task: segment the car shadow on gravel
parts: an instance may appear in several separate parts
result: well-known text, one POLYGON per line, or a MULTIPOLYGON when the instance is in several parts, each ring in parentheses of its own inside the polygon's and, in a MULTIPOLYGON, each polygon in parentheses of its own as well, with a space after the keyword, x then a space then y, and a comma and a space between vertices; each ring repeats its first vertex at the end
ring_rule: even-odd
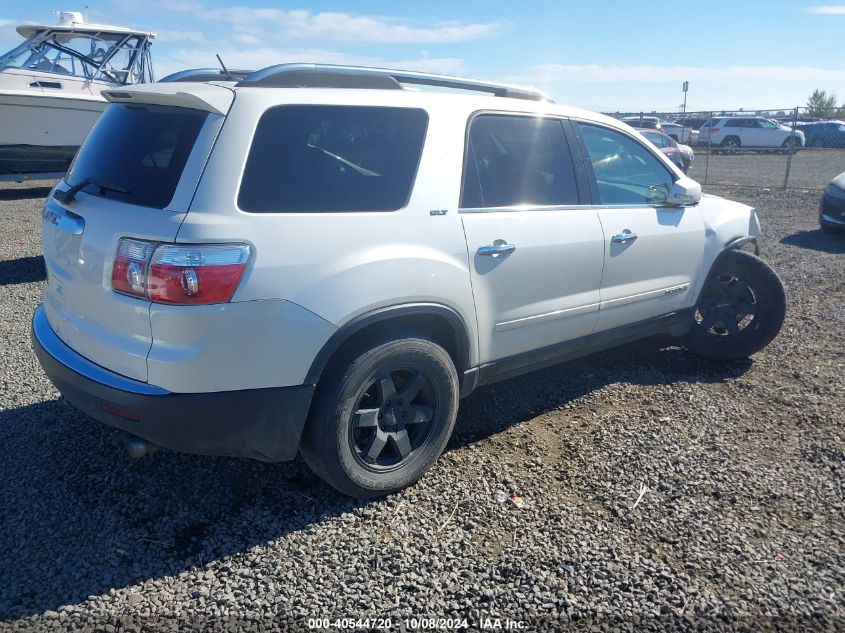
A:
POLYGON ((780 240, 781 244, 819 251, 832 254, 845 254, 845 235, 829 234, 825 233, 820 229, 809 231, 800 231, 791 235, 787 236, 780 240))
POLYGON ((270 465, 244 459, 201 457, 162 451, 134 461, 115 445, 113 433, 58 399, 0 411, 0 532, 3 544, 0 559, 0 621, 40 614, 154 578, 173 576, 208 564, 212 574, 231 565, 243 565, 251 549, 328 520, 364 504, 335 494, 299 461, 270 465))
POLYGON ((46 198, 53 187, 46 186, 38 186, 36 187, 6 188, 0 190, 0 201, 12 201, 42 198, 46 198))
POLYGON ((46 280, 46 270, 43 256, 32 256, 8 260, 0 260, 0 286, 24 283, 30 283, 46 280))
POLYGON ((662 336, 636 342, 482 388, 462 402, 450 448, 458 448, 501 432, 514 425, 559 408, 576 399, 614 383, 623 383, 646 386, 690 382, 711 383, 720 382, 743 375, 754 364, 748 359, 730 362, 713 362, 696 356, 662 336))
MULTIPOLYGON (((161 451, 138 460, 129 459, 115 444, 114 434, 58 399, 0 411, 0 532, 5 540, 0 561, 0 620, 35 615, 152 579, 193 571, 204 566, 213 574, 250 563, 252 548, 285 538, 288 534, 308 529, 366 504, 340 496, 317 479, 300 461, 270 465, 243 459, 203 457, 161 451)), ((690 381, 718 382, 743 374, 750 362, 724 364, 708 363, 678 348, 662 347, 657 340, 637 343, 484 388, 463 402, 451 449, 481 440, 616 381, 645 385, 690 381)))

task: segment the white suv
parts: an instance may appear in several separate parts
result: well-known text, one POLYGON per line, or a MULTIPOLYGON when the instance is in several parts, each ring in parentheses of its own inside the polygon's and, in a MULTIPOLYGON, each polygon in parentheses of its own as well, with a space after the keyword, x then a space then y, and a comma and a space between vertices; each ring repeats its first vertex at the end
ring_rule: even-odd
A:
POLYGON ((740 148, 755 149, 770 149, 779 148, 786 150, 803 147, 805 143, 804 133, 799 130, 794 131, 789 127, 772 120, 761 117, 723 117, 706 122, 701 128, 698 137, 698 143, 721 147, 727 152, 733 152, 740 148))
POLYGON ((553 104, 537 91, 418 73, 328 66, 280 65, 234 80, 180 81, 107 91, 110 104, 43 208, 43 244, 48 276, 33 322, 33 346, 47 374, 68 400, 101 422, 125 431, 135 455, 159 446, 183 451, 281 461, 301 455, 319 476, 344 493, 366 498, 394 491, 415 482, 440 454, 450 437, 460 398, 486 384, 657 333, 680 337, 690 350, 711 358, 730 359, 755 353, 775 337, 784 318, 785 295, 777 275, 760 259, 736 248, 759 237, 758 216, 747 206, 707 195, 632 128, 605 116, 553 104), (402 89, 406 84, 439 86, 438 92, 402 89))

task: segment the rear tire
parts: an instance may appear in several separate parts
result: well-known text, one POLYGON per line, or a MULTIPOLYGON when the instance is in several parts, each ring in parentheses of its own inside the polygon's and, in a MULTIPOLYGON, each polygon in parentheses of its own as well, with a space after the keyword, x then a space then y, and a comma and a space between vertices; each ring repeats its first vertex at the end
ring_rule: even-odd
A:
POLYGON ((741 140, 736 136, 729 136, 722 140, 721 146, 725 154, 731 154, 736 152, 741 146, 741 140))
POLYGON ((786 312, 786 296, 784 286, 775 271, 764 261, 748 252, 733 250, 721 257, 713 266, 701 292, 696 308, 692 327, 682 340, 685 345, 693 353, 706 358, 720 360, 730 360, 748 357, 762 349, 771 342, 780 331, 786 312))
POLYGON ((359 498, 374 498, 398 491, 414 483, 442 453, 451 435, 458 409, 459 387, 457 372, 448 353, 433 341, 409 333, 402 337, 351 350, 334 362, 321 379, 314 405, 303 435, 300 452, 309 467, 324 481, 342 493, 359 498))

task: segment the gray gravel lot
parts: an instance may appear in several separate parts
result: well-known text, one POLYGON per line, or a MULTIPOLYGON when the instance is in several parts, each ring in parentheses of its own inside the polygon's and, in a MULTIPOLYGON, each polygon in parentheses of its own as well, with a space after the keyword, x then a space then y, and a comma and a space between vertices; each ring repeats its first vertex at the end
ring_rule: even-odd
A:
MULTIPOLYGON (((709 164, 706 150, 695 148, 696 156, 690 176, 698 180, 711 186, 721 185, 778 188, 782 188, 788 158, 785 154, 744 152, 732 155, 709 154, 709 164)), ((806 148, 795 153, 792 157, 788 186, 792 188, 802 188, 822 190, 833 177, 845 170, 845 150, 835 149, 806 148)))
POLYGON ((446 454, 417 486, 381 501, 362 503, 338 497, 297 462, 277 465, 160 452, 133 462, 113 444, 110 432, 60 401, 29 348, 29 319, 38 302, 44 271, 39 255, 39 208, 48 189, 31 184, 0 186, 0 630, 302 630, 313 617, 391 617, 394 631, 404 616, 460 616, 477 629, 486 617, 508 617, 528 622, 529 629, 599 626, 603 629, 845 629, 845 415, 842 407, 845 372, 845 238, 823 236, 817 225, 818 192, 709 189, 755 205, 764 226, 763 254, 780 272, 789 291, 789 311, 781 337, 751 361, 723 364, 705 362, 664 341, 646 341, 484 389, 463 402, 456 433, 446 454))

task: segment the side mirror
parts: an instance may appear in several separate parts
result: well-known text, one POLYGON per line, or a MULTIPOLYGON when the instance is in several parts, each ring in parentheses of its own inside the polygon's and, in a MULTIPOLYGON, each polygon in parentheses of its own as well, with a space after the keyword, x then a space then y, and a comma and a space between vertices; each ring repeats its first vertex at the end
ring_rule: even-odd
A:
POLYGON ((675 181, 669 192, 665 202, 666 206, 681 206, 694 205, 700 202, 702 195, 701 187, 699 183, 687 177, 683 177, 675 181))

